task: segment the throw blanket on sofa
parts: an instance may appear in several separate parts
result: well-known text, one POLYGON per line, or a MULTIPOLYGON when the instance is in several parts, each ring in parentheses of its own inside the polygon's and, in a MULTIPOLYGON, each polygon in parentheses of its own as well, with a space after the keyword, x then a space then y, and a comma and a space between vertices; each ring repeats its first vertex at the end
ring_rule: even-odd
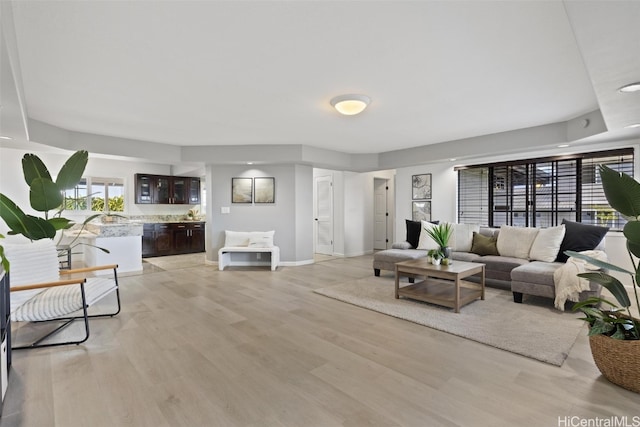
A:
MULTIPOLYGON (((577 276, 577 274, 592 271, 599 270, 599 267, 593 265, 584 260, 572 257, 570 257, 564 265, 557 269, 554 273, 555 295, 555 307, 559 310, 564 311, 564 305, 567 300, 575 302, 579 301, 579 292, 589 290, 590 286, 588 280, 577 276)), ((581 251, 580 253, 602 261, 607 261, 607 257, 605 252, 597 250, 581 251)))

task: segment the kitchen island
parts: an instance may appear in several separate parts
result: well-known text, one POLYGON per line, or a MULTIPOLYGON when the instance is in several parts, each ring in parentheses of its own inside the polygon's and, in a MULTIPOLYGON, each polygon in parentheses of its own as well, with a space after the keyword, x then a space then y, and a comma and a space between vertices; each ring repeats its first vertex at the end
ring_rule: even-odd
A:
POLYGON ((118 272, 142 272, 142 244, 143 224, 134 222, 115 222, 113 223, 88 223, 83 231, 75 230, 70 230, 65 233, 69 239, 78 236, 78 241, 84 244, 77 247, 82 249, 84 256, 84 262, 86 266, 93 266, 109 264, 119 264, 118 272), (108 253, 102 250, 107 249, 108 253))

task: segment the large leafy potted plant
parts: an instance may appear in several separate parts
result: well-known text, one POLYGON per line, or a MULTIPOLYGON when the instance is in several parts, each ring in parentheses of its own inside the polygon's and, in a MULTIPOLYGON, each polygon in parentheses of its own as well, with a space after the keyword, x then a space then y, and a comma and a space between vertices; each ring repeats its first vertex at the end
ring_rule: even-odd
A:
MULTIPOLYGON (((43 214, 42 217, 27 214, 5 195, 0 192, 0 216, 8 226, 10 235, 20 234, 31 240, 38 240, 46 238, 53 239, 59 230, 67 229, 73 225, 72 221, 61 216, 64 208, 64 191, 75 187, 80 181, 88 160, 88 151, 77 151, 63 165, 54 181, 46 166, 39 157, 33 154, 25 154, 22 160, 22 166, 24 178, 29 189, 29 199, 32 209, 43 214)), ((4 257, 4 250, 0 245, 0 256, 4 268, 8 271, 10 267, 9 262, 4 257)))
POLYGON ((424 229, 427 233, 435 242, 439 246, 439 250, 446 259, 450 258, 451 253, 451 249, 448 245, 449 240, 453 232, 453 228, 451 224, 447 223, 443 223, 432 226, 432 228, 426 228, 424 229))
POLYGON ((630 275, 633 286, 636 308, 640 310, 638 291, 640 275, 640 266, 638 262, 640 255, 640 183, 627 175, 613 170, 602 164, 599 169, 605 195, 611 207, 627 219, 623 232, 626 239, 626 245, 633 271, 568 250, 567 255, 583 259, 594 265, 601 267, 604 271, 583 273, 578 276, 598 283, 610 291, 618 304, 603 298, 592 298, 574 305, 574 310, 581 310, 585 315, 584 319, 589 325, 589 337, 593 358, 601 373, 610 381, 627 389, 640 393, 640 320, 634 317, 631 311, 632 302, 624 285, 616 278, 605 271, 614 271, 630 275))

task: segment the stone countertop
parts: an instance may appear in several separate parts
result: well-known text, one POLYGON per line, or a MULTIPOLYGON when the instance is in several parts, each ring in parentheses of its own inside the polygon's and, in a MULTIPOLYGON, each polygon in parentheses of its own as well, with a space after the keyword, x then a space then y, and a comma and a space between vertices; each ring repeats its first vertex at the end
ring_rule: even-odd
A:
POLYGON ((173 223, 205 223, 205 221, 203 220, 130 220, 129 223, 134 224, 157 224, 168 223, 166 224, 173 223))
MULTIPOLYGON (((113 237, 142 236, 143 232, 143 224, 141 223, 119 222, 121 223, 89 223, 85 226, 85 230, 81 235, 85 232, 88 232, 99 238, 113 237)), ((86 235, 82 237, 90 237, 86 235)))

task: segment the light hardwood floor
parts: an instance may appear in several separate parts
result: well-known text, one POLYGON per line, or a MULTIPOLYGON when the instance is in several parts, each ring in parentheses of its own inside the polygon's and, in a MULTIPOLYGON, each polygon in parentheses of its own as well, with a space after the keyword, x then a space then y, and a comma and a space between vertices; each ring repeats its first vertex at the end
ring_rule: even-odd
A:
MULTIPOLYGON (((145 274, 121 278, 123 311, 117 318, 92 321, 92 337, 85 345, 15 352, 1 426, 338 426, 559 426, 558 417, 579 417, 585 419, 640 416, 640 396, 610 384, 600 376, 594 364, 584 335, 576 342, 564 365, 560 368, 314 294, 313 289, 372 275, 372 256, 336 259, 299 267, 281 267, 275 272, 253 268, 232 268, 222 272, 209 265, 193 266, 192 258, 185 258, 184 268, 174 259, 154 264, 145 263, 145 274)), ((389 286, 393 286, 393 276, 388 274, 389 286)))

